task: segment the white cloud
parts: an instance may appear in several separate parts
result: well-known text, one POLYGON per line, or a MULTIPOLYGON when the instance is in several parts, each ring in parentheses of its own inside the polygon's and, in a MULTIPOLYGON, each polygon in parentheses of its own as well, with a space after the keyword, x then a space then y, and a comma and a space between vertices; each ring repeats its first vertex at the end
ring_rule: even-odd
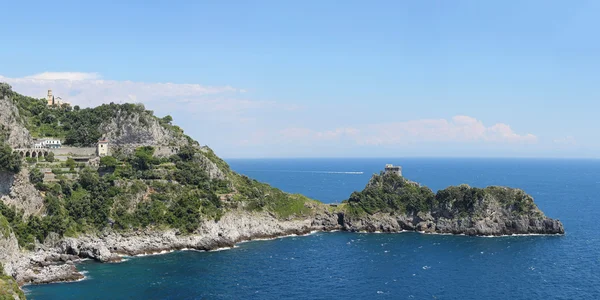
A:
POLYGON ((291 139, 306 138, 312 135, 313 133, 310 129, 304 128, 285 128, 287 129, 280 130, 279 133, 282 137, 289 139, 291 139))
POLYGON ((553 142, 557 144, 568 145, 576 145, 577 143, 576 139, 572 136, 565 136, 567 137, 557 138, 559 139, 554 139, 553 142))
POLYGON ((349 128, 338 128, 334 130, 323 131, 321 132, 316 132, 315 135, 317 138, 326 139, 334 139, 351 136, 355 136, 359 134, 361 132, 357 129, 348 127, 349 128))
POLYGON ((26 79, 43 80, 67 80, 71 81, 82 80, 88 80, 99 79, 102 77, 97 73, 72 72, 46 72, 24 77, 26 79))
MULTIPOLYGON (((105 103, 143 102, 149 108, 157 111, 157 115, 172 114, 184 129, 203 143, 218 147, 230 147, 230 153, 241 153, 253 147, 259 152, 279 154, 289 152, 299 156, 305 151, 314 151, 324 154, 344 152, 355 146, 401 150, 407 145, 412 145, 414 149, 425 149, 421 144, 432 142, 468 148, 476 143, 485 144, 495 148, 497 144, 514 145, 527 145, 538 142, 538 138, 534 134, 515 132, 509 125, 502 123, 488 125, 473 117, 460 115, 447 119, 423 119, 365 124, 351 124, 322 128, 324 120, 313 117, 314 111, 298 105, 273 101, 251 100, 246 90, 227 86, 208 86, 197 84, 155 83, 108 80, 96 73, 66 72, 47 72, 19 78, 0 77, 0 82, 8 82, 19 93, 38 98, 45 98, 48 88, 64 100, 83 107, 96 106, 105 103), (297 127, 286 127, 293 123, 297 127)), ((574 143, 572 136, 554 141, 563 144, 574 143)), ((349 121, 334 118, 326 120, 328 124, 349 121)), ((257 152, 253 155, 264 155, 257 152)))
POLYGON ((455 116, 451 120, 441 119, 423 119, 398 122, 371 124, 355 127, 338 128, 333 130, 313 131, 307 129, 297 128, 279 131, 287 138, 309 138, 315 140, 328 140, 344 138, 360 145, 398 145, 425 142, 478 142, 501 143, 537 143, 537 137, 532 134, 519 134, 513 131, 509 125, 502 123, 498 123, 488 127, 475 118, 467 116, 455 116), (291 135, 291 133, 303 133, 291 135))
POLYGON ((183 103, 207 107, 216 110, 221 110, 233 107, 242 109, 255 104, 251 101, 245 100, 227 99, 223 100, 218 97, 238 95, 241 90, 228 86, 207 86, 196 84, 152 83, 125 81, 103 80, 98 73, 64 72, 47 72, 19 78, 11 78, 0 76, 0 81, 6 82, 12 85, 14 90, 22 94, 43 99, 47 95, 47 90, 52 89, 55 96, 59 96, 65 101, 85 107, 98 105, 111 102, 122 103, 136 101, 144 103, 166 104, 183 103))

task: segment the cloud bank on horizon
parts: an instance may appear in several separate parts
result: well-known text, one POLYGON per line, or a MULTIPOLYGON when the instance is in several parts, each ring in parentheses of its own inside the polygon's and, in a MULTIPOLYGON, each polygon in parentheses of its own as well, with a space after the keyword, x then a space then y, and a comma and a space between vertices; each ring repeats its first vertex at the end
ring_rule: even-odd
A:
MULTIPOLYGON (((525 149, 540 143, 540 139, 536 135, 513 130, 510 125, 503 123, 488 125, 472 116, 458 115, 446 119, 384 120, 380 122, 328 128, 310 115, 319 107, 313 107, 252 99, 244 89, 227 86, 207 86, 196 84, 159 83, 107 80, 97 73, 69 72, 45 72, 19 78, 0 77, 0 81, 10 83, 15 91, 33 97, 44 98, 48 89, 74 105, 87 107, 110 103, 139 102, 154 110, 158 116, 169 114, 194 138, 229 157, 369 156, 360 154, 380 147, 386 151, 373 151, 375 156, 420 155, 445 156, 443 151, 436 152, 418 150, 432 145, 457 149, 478 147, 484 149, 507 149, 510 154, 513 149, 525 149), (297 123, 303 126, 290 126, 297 123)), ((552 139, 553 143, 568 145, 576 144, 574 138, 569 136, 552 139)))

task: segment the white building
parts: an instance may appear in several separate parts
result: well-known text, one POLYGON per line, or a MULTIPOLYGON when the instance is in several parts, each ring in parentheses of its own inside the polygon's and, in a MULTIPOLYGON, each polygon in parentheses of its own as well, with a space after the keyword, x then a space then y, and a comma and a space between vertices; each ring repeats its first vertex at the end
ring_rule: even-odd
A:
POLYGON ((42 142, 45 148, 61 148, 62 145, 60 140, 56 139, 49 139, 42 142))
POLYGON ((106 156, 109 154, 108 149, 108 143, 109 143, 107 138, 103 137, 104 138, 99 139, 97 145, 96 154, 101 157, 102 156, 106 156))
POLYGON ((54 149, 63 147, 62 146, 61 141, 57 139, 47 139, 43 140, 38 140, 33 146, 33 148, 38 149, 45 148, 49 148, 54 149))

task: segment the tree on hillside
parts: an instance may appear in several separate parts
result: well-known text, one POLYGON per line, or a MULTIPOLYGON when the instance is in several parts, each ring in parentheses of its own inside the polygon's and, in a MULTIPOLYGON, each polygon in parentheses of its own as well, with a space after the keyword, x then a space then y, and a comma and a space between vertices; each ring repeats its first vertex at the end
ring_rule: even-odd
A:
POLYGON ((13 153, 12 149, 7 143, 3 143, 0 147, 0 170, 8 171, 10 172, 17 173, 21 170, 21 166, 22 160, 18 153, 13 153))
POLYGON ((8 83, 0 82, 0 98, 2 98, 5 96, 6 96, 10 95, 12 91, 11 87, 8 83))
POLYGON ((167 124, 172 124, 170 123, 174 120, 173 119, 170 115, 168 115, 164 117, 163 116, 162 121, 165 122, 167 124))
POLYGON ((35 185, 35 184, 43 182, 44 175, 43 175, 39 169, 35 168, 31 170, 29 176, 30 182, 35 185))
POLYGON ((53 152, 49 152, 47 156, 46 154, 45 160, 48 162, 54 162, 55 158, 55 157, 53 152))
POLYGON ((105 156, 100 158, 100 166, 106 168, 114 168, 116 167, 118 162, 117 159, 112 156, 105 156))
POLYGON ((65 163, 66 167, 70 168, 71 171, 73 171, 76 165, 76 163, 74 159, 72 158, 68 158, 65 163))
POLYGON ((157 159, 153 158, 154 152, 154 148, 150 146, 142 146, 144 147, 139 147, 135 150, 134 157, 131 163, 134 168, 138 170, 149 170, 150 166, 157 163, 157 159))
POLYGON ((189 161, 193 159, 195 155, 196 151, 196 149, 192 146, 187 145, 182 147, 181 148, 177 154, 181 159, 185 161, 189 161))

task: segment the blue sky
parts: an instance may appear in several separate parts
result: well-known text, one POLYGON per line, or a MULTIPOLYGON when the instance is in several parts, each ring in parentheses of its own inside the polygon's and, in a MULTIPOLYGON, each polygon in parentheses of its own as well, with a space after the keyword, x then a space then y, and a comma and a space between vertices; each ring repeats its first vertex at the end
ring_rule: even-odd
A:
POLYGON ((8 81, 16 91, 41 98, 50 87, 66 101, 86 106, 109 102, 140 101, 159 115, 171 114, 186 132, 224 157, 330 157, 417 156, 470 157, 600 157, 599 119, 600 41, 597 37, 599 1, 168 1, 102 1, 13 1, 3 4, 3 43, 1 48, 0 81, 8 81))

